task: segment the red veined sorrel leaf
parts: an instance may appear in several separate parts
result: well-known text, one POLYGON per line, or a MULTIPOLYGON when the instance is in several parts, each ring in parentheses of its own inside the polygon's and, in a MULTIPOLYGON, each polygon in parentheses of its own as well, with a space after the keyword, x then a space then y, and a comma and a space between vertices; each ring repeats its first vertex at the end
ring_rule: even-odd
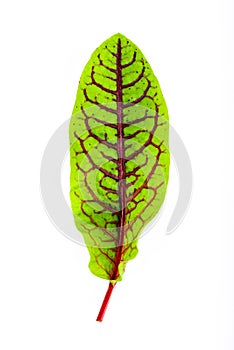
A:
POLYGON ((90 254, 89 269, 97 276, 109 280, 110 284, 97 320, 102 320, 110 295, 116 282, 121 280, 127 261, 134 258, 137 253, 137 239, 144 228, 156 215, 164 201, 168 180, 169 164, 170 160, 168 148, 168 117, 167 108, 158 81, 146 59, 137 46, 121 34, 116 34, 107 40, 93 53, 82 74, 70 123, 70 161, 71 167, 70 186, 70 196, 76 227, 82 234, 90 254))

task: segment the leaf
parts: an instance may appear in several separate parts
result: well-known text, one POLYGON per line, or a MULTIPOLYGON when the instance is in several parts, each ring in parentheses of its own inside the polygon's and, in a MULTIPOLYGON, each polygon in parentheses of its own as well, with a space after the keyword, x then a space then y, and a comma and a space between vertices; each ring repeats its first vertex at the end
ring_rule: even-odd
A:
POLYGON ((169 164, 170 160, 168 148, 168 111, 158 81, 149 64, 137 46, 124 36, 118 33, 107 40, 96 49, 85 67, 80 80, 75 103, 70 123, 70 198, 76 226, 83 236, 90 254, 90 260, 89 267, 92 273, 99 277, 109 280, 110 284, 97 320, 102 320, 110 295, 116 282, 121 280, 127 261, 133 259, 137 254, 137 240, 145 227, 157 214, 164 200, 168 181, 169 164))

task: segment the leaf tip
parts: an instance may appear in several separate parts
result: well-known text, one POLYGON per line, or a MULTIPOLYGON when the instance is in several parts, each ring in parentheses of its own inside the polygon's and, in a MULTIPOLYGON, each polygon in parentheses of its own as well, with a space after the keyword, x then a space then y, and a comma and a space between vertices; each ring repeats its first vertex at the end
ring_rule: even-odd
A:
POLYGON ((128 40, 126 36, 119 32, 118 32, 112 36, 111 39, 123 39, 128 40))

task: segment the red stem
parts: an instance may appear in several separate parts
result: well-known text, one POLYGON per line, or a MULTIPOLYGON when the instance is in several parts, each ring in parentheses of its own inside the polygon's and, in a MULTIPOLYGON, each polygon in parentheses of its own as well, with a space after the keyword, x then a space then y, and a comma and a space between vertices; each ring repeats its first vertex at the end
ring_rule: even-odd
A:
POLYGON ((112 283, 110 282, 105 296, 101 307, 98 315, 96 321, 102 322, 103 319, 109 302, 111 295, 115 285, 116 285, 116 281, 115 283, 112 283))

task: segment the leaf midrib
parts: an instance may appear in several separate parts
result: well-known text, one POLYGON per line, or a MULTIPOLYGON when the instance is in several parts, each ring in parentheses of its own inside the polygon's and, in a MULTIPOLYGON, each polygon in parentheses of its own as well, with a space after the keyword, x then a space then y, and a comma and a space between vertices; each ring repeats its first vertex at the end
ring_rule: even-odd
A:
POLYGON ((121 53, 121 41, 119 37, 117 46, 116 63, 116 77, 117 85, 116 89, 117 109, 117 139, 118 167, 118 181, 119 203, 119 208, 118 218, 119 222, 118 229, 118 243, 116 251, 115 263, 113 269, 112 276, 111 280, 116 280, 118 277, 118 268, 122 258, 123 247, 125 231, 126 215, 126 192, 125 179, 126 175, 125 162, 124 137, 123 132, 123 109, 122 86, 122 76, 121 53))

